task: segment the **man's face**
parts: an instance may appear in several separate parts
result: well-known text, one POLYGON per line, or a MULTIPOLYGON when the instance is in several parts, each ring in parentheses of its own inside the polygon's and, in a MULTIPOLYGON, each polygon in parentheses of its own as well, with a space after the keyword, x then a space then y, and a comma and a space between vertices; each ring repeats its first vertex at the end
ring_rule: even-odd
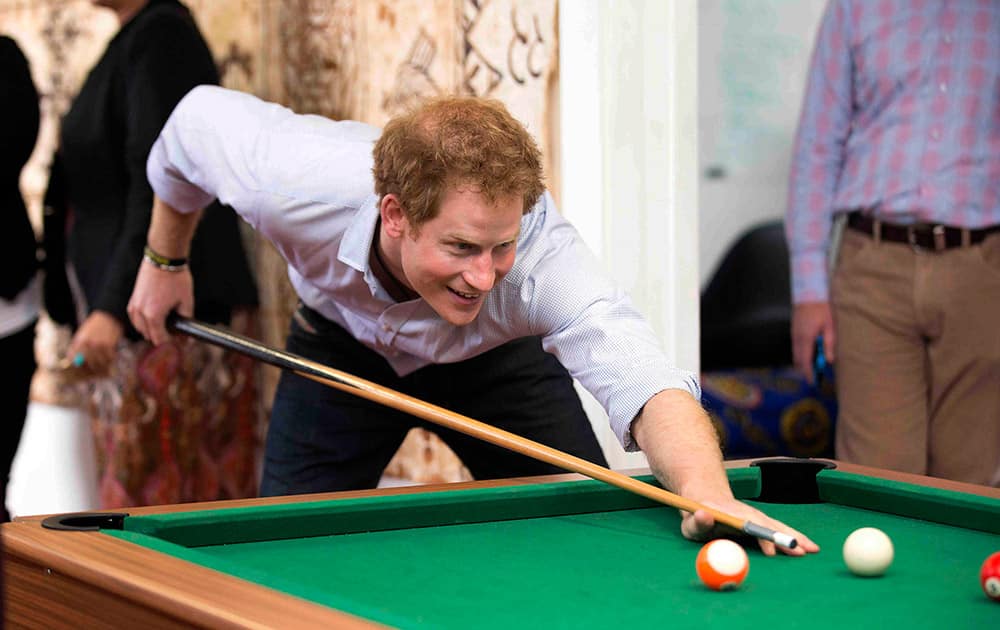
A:
POLYGON ((456 325, 466 325, 476 318, 488 293, 509 271, 514 263, 523 205, 519 195, 504 196, 492 205, 475 190, 464 188, 451 188, 443 196, 437 216, 425 222, 415 231, 403 217, 400 221, 404 231, 398 242, 398 263, 402 272, 401 280, 417 293, 445 320, 456 325))

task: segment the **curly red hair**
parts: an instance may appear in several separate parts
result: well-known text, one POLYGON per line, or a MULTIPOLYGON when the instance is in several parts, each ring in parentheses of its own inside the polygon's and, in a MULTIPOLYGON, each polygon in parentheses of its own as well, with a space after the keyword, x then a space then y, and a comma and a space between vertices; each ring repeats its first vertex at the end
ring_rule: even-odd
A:
POLYGON ((527 213, 543 193, 541 154, 535 141, 522 124, 515 119, 498 100, 452 96, 433 99, 389 121, 375 145, 373 170, 376 192, 380 198, 388 194, 395 194, 412 226, 416 227, 436 216, 441 198, 450 187, 467 186, 473 188, 492 203, 505 196, 516 195, 523 199, 523 211, 527 213))

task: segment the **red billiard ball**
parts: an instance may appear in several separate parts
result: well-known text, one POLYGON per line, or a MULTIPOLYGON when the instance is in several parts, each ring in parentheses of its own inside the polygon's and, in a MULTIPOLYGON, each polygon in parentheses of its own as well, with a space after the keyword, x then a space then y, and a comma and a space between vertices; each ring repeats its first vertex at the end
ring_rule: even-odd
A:
POLYGON ((704 545, 699 552, 696 561, 696 570, 699 577, 704 584, 714 590, 729 590, 737 588, 743 581, 748 573, 749 561, 746 553, 740 545, 728 539, 716 539, 704 545))
POLYGON ((990 555, 984 562, 981 568, 980 575, 980 583, 987 596, 996 601, 1000 601, 1000 550, 990 555))

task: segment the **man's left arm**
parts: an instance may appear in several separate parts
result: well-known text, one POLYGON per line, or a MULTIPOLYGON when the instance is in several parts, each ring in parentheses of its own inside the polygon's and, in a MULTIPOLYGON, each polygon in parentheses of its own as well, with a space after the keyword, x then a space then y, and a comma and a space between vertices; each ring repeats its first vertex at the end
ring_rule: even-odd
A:
MULTIPOLYGON (((518 262, 499 288, 525 321, 522 332, 542 335, 543 349, 554 354, 573 376, 601 403, 623 448, 644 451, 657 478, 671 491, 723 511, 798 537, 802 548, 788 552, 795 556, 819 549, 806 537, 735 500, 728 484, 716 432, 698 400, 700 389, 694 374, 671 366, 653 329, 634 307, 626 293, 614 284, 574 229, 556 210, 552 198, 545 195, 518 245, 518 262)), ((708 538, 716 524, 706 511, 684 516, 682 531, 687 538, 708 538)), ((774 554, 773 543, 761 543, 765 553, 774 554)))
MULTIPOLYGON (((696 399, 686 391, 668 388, 653 396, 630 426, 633 438, 644 453, 654 474, 662 484, 676 494, 721 511, 794 536, 798 542, 796 549, 782 550, 790 555, 801 555, 819 550, 818 546, 802 533, 768 517, 759 511, 735 499, 728 482, 716 432, 707 414, 696 399)), ((710 538, 716 531, 716 524, 709 513, 699 511, 693 514, 683 513, 682 532, 688 539, 699 540, 710 538)), ((775 545, 767 541, 760 541, 761 550, 768 555, 775 554, 775 545)))

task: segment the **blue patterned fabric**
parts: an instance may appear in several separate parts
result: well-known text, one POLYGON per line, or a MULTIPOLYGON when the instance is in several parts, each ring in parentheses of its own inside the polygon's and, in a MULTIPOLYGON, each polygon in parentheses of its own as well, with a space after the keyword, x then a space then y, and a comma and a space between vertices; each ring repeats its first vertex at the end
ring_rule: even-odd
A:
POLYGON ((706 372, 702 374, 703 402, 723 440, 724 455, 728 459, 770 456, 831 457, 833 453, 833 438, 837 408, 833 375, 828 367, 817 386, 811 385, 792 367, 769 369, 740 369, 706 372))

